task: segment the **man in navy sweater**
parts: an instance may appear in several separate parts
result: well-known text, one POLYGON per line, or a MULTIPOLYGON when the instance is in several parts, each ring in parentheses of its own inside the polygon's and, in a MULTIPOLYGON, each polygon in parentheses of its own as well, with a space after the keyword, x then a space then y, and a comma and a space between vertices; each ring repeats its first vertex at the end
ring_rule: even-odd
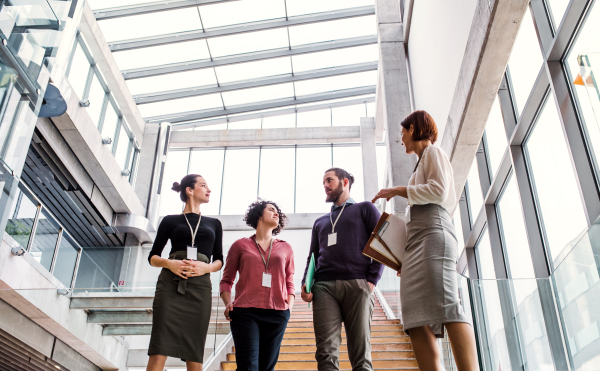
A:
POLYGON ((313 320, 317 349, 315 357, 318 363, 318 371, 339 370, 339 349, 341 342, 341 323, 344 323, 349 358, 353 371, 364 370, 373 370, 371 359, 370 330, 374 304, 373 291, 383 272, 383 265, 361 254, 380 217, 380 213, 371 202, 356 203, 350 196, 350 190, 355 178, 350 174, 341 168, 333 168, 326 171, 323 180, 326 196, 326 202, 333 202, 332 211, 316 220, 313 227, 310 250, 302 284, 302 299, 306 302, 314 301, 313 312, 313 320), (310 256, 314 253, 316 263, 315 282, 310 293, 306 293, 305 286, 306 273, 310 256))

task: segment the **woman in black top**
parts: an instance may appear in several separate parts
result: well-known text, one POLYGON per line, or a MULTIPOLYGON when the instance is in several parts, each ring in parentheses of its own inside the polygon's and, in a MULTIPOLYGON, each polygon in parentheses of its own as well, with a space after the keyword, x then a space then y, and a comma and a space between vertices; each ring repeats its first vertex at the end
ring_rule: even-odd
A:
POLYGON ((158 279, 153 305, 153 320, 151 338, 148 353, 150 357, 147 370, 163 370, 167 356, 179 358, 186 361, 187 371, 201 371, 202 366, 205 342, 211 315, 212 289, 209 273, 219 271, 223 265, 222 242, 222 226, 218 219, 200 216, 200 204, 209 202, 210 191, 204 178, 196 174, 189 174, 182 179, 181 184, 175 182, 172 189, 180 194, 181 200, 186 203, 182 214, 166 216, 161 222, 148 260, 152 266, 163 268, 158 279), (161 258, 162 251, 170 238, 172 247, 168 259, 161 258))

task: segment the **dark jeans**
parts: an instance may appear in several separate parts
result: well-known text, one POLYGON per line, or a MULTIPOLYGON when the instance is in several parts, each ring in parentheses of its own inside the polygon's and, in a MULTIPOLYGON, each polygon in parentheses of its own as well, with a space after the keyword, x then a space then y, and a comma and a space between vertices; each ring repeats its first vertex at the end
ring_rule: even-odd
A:
POLYGON ((230 325, 235 347, 236 362, 238 371, 273 371, 277 362, 280 348, 290 315, 290 311, 254 308, 234 308, 230 313, 231 320, 230 325))

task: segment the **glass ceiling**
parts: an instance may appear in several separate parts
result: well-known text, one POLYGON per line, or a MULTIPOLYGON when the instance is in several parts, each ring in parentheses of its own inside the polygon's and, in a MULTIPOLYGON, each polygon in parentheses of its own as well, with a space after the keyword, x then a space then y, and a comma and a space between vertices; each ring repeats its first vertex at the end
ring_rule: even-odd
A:
MULTIPOLYGON (((249 112, 260 110, 259 103, 280 99, 289 99, 291 105, 283 108, 301 108, 293 102, 298 97, 362 87, 374 87, 377 82, 376 62, 372 68, 353 70, 345 75, 331 71, 322 78, 298 80, 295 74, 308 71, 312 73, 325 68, 347 66, 378 61, 378 48, 375 43, 345 48, 298 54, 292 53, 299 47, 322 42, 377 35, 375 17, 372 11, 366 15, 230 35, 112 52, 121 71, 194 61, 206 61, 205 68, 125 80, 133 96, 151 94, 162 98, 152 103, 137 103, 144 118, 210 109, 227 109, 233 106, 250 105, 249 112), (210 67, 210 61, 251 53, 274 50, 281 51, 281 57, 210 67), (220 91, 221 85, 235 84, 248 81, 244 89, 220 91), (188 95, 177 96, 179 90, 186 90, 188 95), (263 80, 276 77, 277 81, 267 83, 263 80), (161 96, 168 92, 168 99, 161 96)), ((191 31, 210 32, 223 27, 231 28, 246 27, 248 23, 283 21, 292 17, 340 10, 374 5, 373 0, 240 0, 98 21, 109 45, 126 40, 157 37, 191 31)), ((260 118, 252 117, 245 121, 238 120, 224 127, 235 128, 313 126, 357 125, 373 103, 374 92, 370 95, 344 99, 356 100, 365 97, 364 102, 355 101, 355 105, 296 113, 286 112, 280 116, 260 118)), ((149 0, 88 0, 93 10, 143 4, 149 0)), ((340 101, 327 93, 323 99, 310 105, 340 101)), ((223 128, 223 122, 202 129, 223 128)))

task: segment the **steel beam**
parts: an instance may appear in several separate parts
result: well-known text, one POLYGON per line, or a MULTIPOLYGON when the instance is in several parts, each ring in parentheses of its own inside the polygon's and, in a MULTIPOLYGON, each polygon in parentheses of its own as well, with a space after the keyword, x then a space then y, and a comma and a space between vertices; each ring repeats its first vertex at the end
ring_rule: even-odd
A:
POLYGON ((204 119, 226 115, 244 113, 282 107, 337 99, 341 99, 355 96, 375 94, 376 86, 372 86, 362 87, 308 95, 291 98, 285 98, 233 106, 225 109, 217 108, 193 111, 164 115, 155 116, 146 118, 146 122, 155 123, 164 122, 177 123, 204 119))
POLYGON ((224 2, 237 1, 235 0, 165 0, 161 1, 130 5, 97 10, 93 12, 94 15, 98 21, 103 20, 132 16, 145 14, 164 11, 173 10, 206 5, 211 5, 224 2))
POLYGON ((375 96, 367 97, 347 100, 339 102, 327 103, 308 106, 295 107, 269 111, 265 112, 256 112, 229 117, 222 117, 200 121, 195 121, 182 124, 173 125, 172 128, 173 131, 183 130, 191 128, 215 125, 230 122, 238 122, 269 117, 273 117, 303 112, 307 112, 340 107, 350 106, 359 104, 375 102, 375 96))
POLYGON ((122 71, 123 75, 126 80, 131 79, 148 77, 179 72, 210 68, 242 63, 257 61, 304 54, 369 45, 377 44, 377 36, 375 35, 334 40, 325 42, 301 45, 290 49, 288 47, 262 51, 241 54, 216 58, 182 62, 163 65, 139 68, 122 71))
POLYGON ((143 104, 204 95, 233 91, 286 83, 322 78, 363 72, 377 70, 378 62, 375 61, 342 66, 319 69, 296 73, 285 74, 254 79, 238 81, 217 85, 207 85, 167 91, 135 95, 133 100, 138 104, 143 104))
POLYGON ((340 20, 371 15, 375 13, 373 5, 325 12, 282 18, 265 21, 253 22, 213 28, 205 30, 200 29, 198 30, 186 31, 161 35, 124 40, 108 43, 110 49, 114 52, 183 42, 235 35, 237 34, 261 31, 308 24, 340 20))

